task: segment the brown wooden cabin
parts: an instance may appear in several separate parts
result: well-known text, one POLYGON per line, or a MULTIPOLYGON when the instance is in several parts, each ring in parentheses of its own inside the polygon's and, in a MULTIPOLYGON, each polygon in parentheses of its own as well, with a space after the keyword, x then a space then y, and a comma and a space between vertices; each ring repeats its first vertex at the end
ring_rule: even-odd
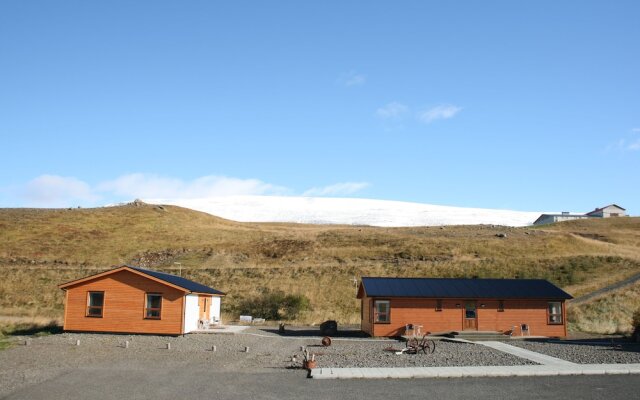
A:
POLYGON ((361 330, 372 336, 400 336, 412 333, 419 327, 422 333, 470 331, 491 331, 506 332, 513 330, 514 335, 528 334, 537 336, 566 337, 566 316, 565 301, 573 297, 544 279, 459 279, 437 278, 389 278, 363 277, 356 297, 361 299, 361 330))
POLYGON ((197 330, 206 325, 220 322, 220 298, 226 294, 217 290, 181 277, 160 272, 125 265, 100 273, 59 285, 65 292, 64 331, 71 331, 154 334, 178 335, 197 330))

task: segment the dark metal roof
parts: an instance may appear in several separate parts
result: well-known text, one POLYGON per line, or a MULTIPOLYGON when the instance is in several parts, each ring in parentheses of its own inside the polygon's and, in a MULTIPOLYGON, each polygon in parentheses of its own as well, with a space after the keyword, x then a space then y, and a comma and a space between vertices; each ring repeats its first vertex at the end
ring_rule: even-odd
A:
POLYGON ((225 293, 182 277, 156 271, 144 269, 127 265, 127 267, 142 273, 164 281, 180 287, 192 292, 220 295, 225 295, 225 293))
POLYGON ((448 278, 396 278, 362 277, 362 285, 367 297, 373 297, 459 298, 463 299, 468 298, 521 299, 572 299, 570 295, 546 280, 540 279, 470 279, 448 278))

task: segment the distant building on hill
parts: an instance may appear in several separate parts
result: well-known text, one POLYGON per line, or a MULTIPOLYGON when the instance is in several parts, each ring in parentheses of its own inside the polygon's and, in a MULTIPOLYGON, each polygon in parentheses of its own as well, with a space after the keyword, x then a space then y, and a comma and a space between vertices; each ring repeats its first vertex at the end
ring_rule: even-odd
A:
POLYGON ((535 222, 534 220, 534 225, 540 225, 572 220, 581 219, 586 219, 591 217, 584 214, 576 214, 567 212, 563 212, 559 214, 542 214, 535 222))
POLYGON ((532 224, 537 225, 541 225, 571 220, 593 218, 600 218, 619 217, 626 216, 626 210, 623 208, 615 204, 611 204, 597 209, 585 214, 578 214, 566 212, 563 212, 559 214, 543 214, 532 224))
POLYGON ((626 216, 626 210, 623 208, 615 204, 611 204, 601 208, 596 208, 595 210, 585 214, 590 217, 598 217, 602 218, 626 216))

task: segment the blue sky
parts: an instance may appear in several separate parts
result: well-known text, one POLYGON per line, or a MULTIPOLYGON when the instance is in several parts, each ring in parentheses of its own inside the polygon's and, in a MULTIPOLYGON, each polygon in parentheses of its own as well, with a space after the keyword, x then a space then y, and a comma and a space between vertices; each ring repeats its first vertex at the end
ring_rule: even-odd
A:
POLYGON ((586 211, 615 201, 636 215, 640 209, 640 23, 639 1, 539 1, 526 3, 509 1, 279 2, 150 1, 96 2, 79 1, 47 2, 3 1, 0 5, 0 131, 2 147, 0 166, 0 206, 90 206, 136 198, 252 194, 340 196, 401 200, 436 204, 525 210, 586 211))

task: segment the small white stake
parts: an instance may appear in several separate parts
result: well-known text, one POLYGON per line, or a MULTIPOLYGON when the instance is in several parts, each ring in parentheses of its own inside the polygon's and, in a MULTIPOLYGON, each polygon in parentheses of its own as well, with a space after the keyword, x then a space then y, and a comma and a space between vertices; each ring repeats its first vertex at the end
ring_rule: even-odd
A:
POLYGON ((211 350, 213 351, 211 352, 216 352, 217 351, 217 347, 214 345, 213 345, 211 350))
POLYGON ((167 343, 166 345, 166 349, 169 350, 171 349, 171 347, 170 343, 167 343))
POLYGON ((80 341, 79 338, 76 342, 76 346, 80 346, 80 341))
POLYGON ((125 348, 128 349, 129 347, 129 341, 127 341, 129 340, 125 341, 125 348))
POLYGON ((248 353, 249 351, 249 347, 245 346, 245 352, 248 353))
POLYGON ((29 340, 25 340, 24 343, 25 346, 29 346, 30 343, 29 340))
POLYGON ((305 349, 305 347, 304 346, 300 346, 300 351, 304 351, 305 349))

